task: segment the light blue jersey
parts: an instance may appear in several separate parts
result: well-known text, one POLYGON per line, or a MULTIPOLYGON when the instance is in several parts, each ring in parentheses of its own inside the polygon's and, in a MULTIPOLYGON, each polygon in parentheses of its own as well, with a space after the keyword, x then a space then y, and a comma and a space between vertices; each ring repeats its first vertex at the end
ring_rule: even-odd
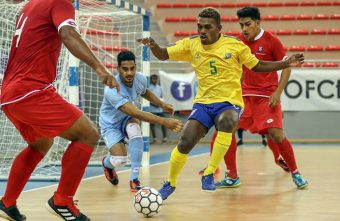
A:
POLYGON ((120 86, 120 92, 119 94, 115 88, 111 89, 107 85, 104 90, 104 98, 100 109, 99 118, 99 122, 101 133, 108 148, 124 139, 125 137, 125 128, 128 120, 131 117, 118 110, 122 106, 127 103, 130 102, 134 104, 139 102, 141 95, 145 94, 147 87, 147 78, 140 73, 136 73, 132 87, 130 88, 124 85, 121 80, 119 74, 115 77, 117 81, 120 86))

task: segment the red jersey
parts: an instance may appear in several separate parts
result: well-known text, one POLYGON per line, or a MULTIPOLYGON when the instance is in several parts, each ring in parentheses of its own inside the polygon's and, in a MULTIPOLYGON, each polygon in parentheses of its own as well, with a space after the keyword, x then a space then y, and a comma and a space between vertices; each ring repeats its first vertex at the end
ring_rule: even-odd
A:
POLYGON ((60 28, 66 25, 76 27, 74 20, 75 12, 73 6, 69 0, 30 0, 23 9, 17 20, 16 26, 16 30, 13 37, 9 60, 2 84, 1 93, 1 101, 2 105, 14 102, 23 98, 34 92, 42 90, 50 86, 56 77, 56 68, 61 47, 61 41, 58 32, 60 28))
MULTIPOLYGON (((238 36, 251 50, 252 54, 254 54, 259 60, 268 61, 281 61, 286 56, 285 51, 283 46, 279 39, 268 32, 261 29, 261 31, 254 41, 250 42, 242 35, 238 36)), ((260 95, 265 96, 269 96, 275 91, 278 86, 278 75, 276 71, 265 73, 257 73, 244 67, 242 87, 242 92, 243 96, 256 96, 260 95)))

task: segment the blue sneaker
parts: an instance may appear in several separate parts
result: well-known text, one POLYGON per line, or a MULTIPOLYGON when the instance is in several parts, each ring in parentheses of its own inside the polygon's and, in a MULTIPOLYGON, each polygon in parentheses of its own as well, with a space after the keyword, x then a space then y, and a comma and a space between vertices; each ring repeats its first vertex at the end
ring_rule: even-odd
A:
POLYGON ((296 173, 292 173, 292 178, 298 189, 303 189, 309 185, 307 184, 309 184, 307 180, 304 179, 301 175, 302 174, 296 173))
POLYGON ((174 192, 176 187, 171 186, 170 183, 171 182, 166 181, 168 182, 165 182, 161 189, 160 188, 159 192, 163 200, 165 200, 174 192))
POLYGON ((201 180, 202 184, 202 191, 210 192, 214 192, 216 189, 214 182, 214 175, 212 172, 211 174, 204 176, 203 175, 201 180))
POLYGON ((236 179, 229 178, 231 177, 226 176, 225 178, 220 181, 216 183, 215 182, 215 187, 218 188, 234 188, 240 185, 241 184, 240 179, 238 176, 236 179))

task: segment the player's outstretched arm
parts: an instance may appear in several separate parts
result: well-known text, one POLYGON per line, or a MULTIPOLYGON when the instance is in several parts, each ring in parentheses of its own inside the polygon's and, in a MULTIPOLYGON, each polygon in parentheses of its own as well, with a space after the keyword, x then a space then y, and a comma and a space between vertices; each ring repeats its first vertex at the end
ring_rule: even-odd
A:
POLYGON ((173 116, 174 112, 174 110, 173 106, 164 102, 151 91, 152 90, 147 89, 145 94, 141 95, 144 96, 142 97, 149 101, 156 106, 161 107, 164 111, 165 112, 170 114, 170 116, 173 116))
POLYGON ((138 39, 137 38, 137 42, 139 42, 143 44, 144 45, 148 46, 152 52, 155 56, 156 57, 160 60, 165 60, 169 59, 169 56, 166 48, 161 47, 155 42, 153 38, 149 37, 146 38, 138 39))
POLYGON ((259 61, 259 63, 252 68, 253 71, 258 72, 268 72, 280 70, 290 67, 294 67, 299 65, 303 63, 304 61, 304 57, 303 53, 298 53, 300 54, 296 54, 292 55, 285 60, 281 61, 272 61, 274 62, 266 61, 259 61))
POLYGON ((59 31, 59 35, 63 43, 72 54, 79 59, 83 61, 92 68, 94 69, 102 82, 104 84, 111 88, 116 87, 119 92, 119 86, 116 80, 113 76, 104 66, 99 60, 93 53, 82 38, 81 38, 80 34, 76 31, 74 27, 68 26, 63 26, 59 31))
POLYGON ((164 126, 169 129, 177 133, 181 131, 183 127, 183 123, 180 120, 172 118, 166 118, 160 117, 151 113, 142 111, 140 110, 134 105, 133 105, 130 101, 119 108, 119 110, 132 117, 144 121, 155 124, 159 124, 164 126))

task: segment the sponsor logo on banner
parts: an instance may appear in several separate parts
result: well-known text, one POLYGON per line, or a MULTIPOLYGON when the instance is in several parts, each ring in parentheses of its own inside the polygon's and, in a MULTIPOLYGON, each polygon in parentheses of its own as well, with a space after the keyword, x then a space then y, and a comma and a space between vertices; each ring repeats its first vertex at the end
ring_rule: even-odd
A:
POLYGON ((187 73, 167 73, 163 71, 159 71, 160 81, 161 86, 163 91, 163 98, 167 103, 172 104, 176 111, 181 110, 192 110, 193 101, 197 88, 197 81, 195 77, 195 72, 187 73))
POLYGON ((186 82, 176 81, 174 81, 171 85, 171 93, 172 95, 176 100, 183 101, 190 99, 192 97, 192 93, 191 84, 190 84, 186 82))
POLYGON ((281 98, 283 110, 290 111, 340 111, 340 80, 339 69, 304 69, 293 69, 292 74, 288 82, 284 92, 281 98))

